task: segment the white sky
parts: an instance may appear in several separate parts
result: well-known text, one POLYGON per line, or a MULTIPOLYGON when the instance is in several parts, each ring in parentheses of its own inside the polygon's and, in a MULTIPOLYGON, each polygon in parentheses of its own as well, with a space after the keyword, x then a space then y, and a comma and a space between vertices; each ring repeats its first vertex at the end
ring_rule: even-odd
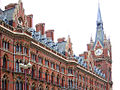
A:
MULTIPOLYGON (((90 37, 92 36, 94 41, 95 37, 96 29, 96 23, 98 6, 98 0, 22 0, 25 11, 25 14, 32 14, 34 15, 33 18, 34 25, 41 22, 44 22, 46 30, 50 29, 54 29, 55 31, 55 41, 60 37, 66 37, 67 39, 68 35, 70 35, 73 45, 73 47, 74 53, 78 55, 79 54, 87 50, 86 44, 90 42, 90 37)), ((120 88, 120 79, 119 74, 120 76, 120 69, 119 71, 120 65, 120 54, 119 56, 120 48, 120 40, 119 42, 120 36, 120 0, 101 0, 100 3, 102 17, 104 28, 104 32, 106 33, 107 37, 110 37, 112 46, 113 66, 113 72, 112 70, 113 76, 113 86, 114 90, 119 90, 120 88)), ((0 8, 4 9, 4 6, 8 4, 9 3, 16 3, 19 1, 17 0, 0 0, 0 8)))

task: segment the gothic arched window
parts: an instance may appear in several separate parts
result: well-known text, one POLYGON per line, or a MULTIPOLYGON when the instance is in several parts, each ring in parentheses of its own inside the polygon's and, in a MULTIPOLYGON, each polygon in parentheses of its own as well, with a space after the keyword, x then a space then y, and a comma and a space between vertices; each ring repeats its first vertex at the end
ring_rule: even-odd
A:
POLYGON ((64 85, 65 83, 64 84, 65 80, 63 76, 62 79, 62 87, 66 86, 64 85))
POLYGON ((47 85, 45 90, 49 90, 48 86, 47 85))
POLYGON ((60 85, 60 78, 58 74, 57 77, 57 84, 60 85))
POLYGON ((34 78, 34 75, 35 71, 33 67, 32 68, 32 76, 31 74, 32 78, 34 78))
POLYGON ((22 26, 23 24, 23 22, 22 17, 19 17, 18 20, 18 24, 22 26))
POLYGON ((42 79, 42 69, 40 67, 39 72, 39 78, 42 79))
POLYGON ((45 76, 45 80, 48 81, 48 75, 46 71, 45 76))
POLYGON ((20 83, 19 87, 20 86, 19 90, 23 90, 23 83, 21 81, 20 83))
POLYGON ((43 90, 43 86, 40 84, 38 88, 38 90, 43 90))
POLYGON ((54 83, 54 73, 52 71, 51 78, 51 83, 54 83))
POLYGON ((16 72, 19 72, 19 63, 17 59, 16 64, 16 72))
POLYGON ((4 75, 2 81, 2 90, 8 90, 8 84, 7 77, 8 76, 4 75))
POLYGON ((7 68, 7 56, 5 54, 3 57, 3 68, 7 68))
POLYGON ((35 90, 35 83, 33 83, 32 86, 31 90, 35 90))
POLYGON ((19 82, 17 80, 16 85, 16 90, 19 90, 19 82))
POLYGON ((23 84, 20 78, 17 78, 16 85, 16 90, 23 90, 23 84))

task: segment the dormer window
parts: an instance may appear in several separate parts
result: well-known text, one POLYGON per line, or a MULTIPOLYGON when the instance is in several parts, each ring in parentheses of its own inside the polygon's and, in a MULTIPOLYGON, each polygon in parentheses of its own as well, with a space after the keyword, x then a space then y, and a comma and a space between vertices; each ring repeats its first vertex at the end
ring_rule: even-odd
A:
POLYGON ((18 19, 18 24, 22 26, 23 24, 22 18, 20 16, 18 19))

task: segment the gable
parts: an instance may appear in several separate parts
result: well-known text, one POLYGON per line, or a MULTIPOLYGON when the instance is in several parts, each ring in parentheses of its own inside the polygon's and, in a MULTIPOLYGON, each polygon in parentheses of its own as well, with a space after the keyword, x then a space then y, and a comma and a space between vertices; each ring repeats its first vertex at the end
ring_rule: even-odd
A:
POLYGON ((99 40, 98 40, 94 43, 93 50, 96 50, 98 48, 104 48, 104 46, 103 42, 102 42, 99 40))

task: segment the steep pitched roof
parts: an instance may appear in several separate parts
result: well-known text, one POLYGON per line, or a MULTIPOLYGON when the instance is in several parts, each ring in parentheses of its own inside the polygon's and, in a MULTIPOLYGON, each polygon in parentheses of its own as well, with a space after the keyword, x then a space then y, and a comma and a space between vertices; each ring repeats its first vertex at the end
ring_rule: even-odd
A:
POLYGON ((12 20, 13 19, 13 15, 15 8, 10 8, 12 9, 6 10, 3 12, 5 16, 6 14, 6 16, 8 17, 6 17, 8 21, 12 20))

